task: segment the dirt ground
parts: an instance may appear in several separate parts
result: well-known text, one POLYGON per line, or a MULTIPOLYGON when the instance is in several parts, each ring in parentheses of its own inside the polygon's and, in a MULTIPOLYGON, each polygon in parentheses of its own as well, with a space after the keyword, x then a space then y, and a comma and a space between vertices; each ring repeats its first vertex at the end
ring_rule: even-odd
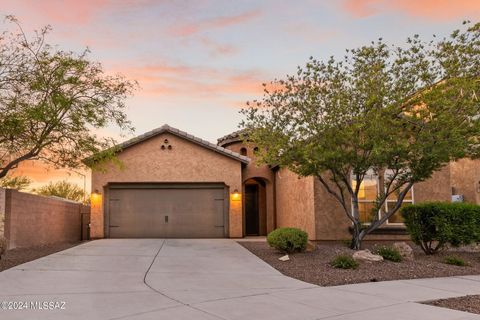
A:
POLYGON ((444 299, 428 302, 425 304, 441 307, 463 311, 473 313, 480 314, 480 295, 471 295, 469 296, 460 297, 456 298, 444 299))
POLYGON ((27 248, 16 248, 8 251, 1 257, 0 262, 0 271, 2 271, 13 267, 54 253, 60 251, 67 249, 80 244, 80 242, 76 243, 65 243, 53 244, 35 247, 27 248))
MULTIPOLYGON (((361 263, 358 269, 338 269, 331 266, 330 262, 338 255, 352 255, 353 251, 341 242, 316 242, 316 250, 310 252, 290 254, 290 261, 283 262, 278 260, 283 254, 268 246, 266 242, 239 242, 240 244, 284 274, 303 281, 322 286, 330 286, 357 283, 404 279, 426 278, 480 274, 480 252, 458 249, 443 251, 431 256, 427 256, 417 247, 413 245, 414 251, 414 261, 391 262, 387 261, 372 263, 361 263), (468 266, 457 266, 445 264, 443 259, 447 256, 453 256, 461 258, 467 262, 468 266)), ((365 247, 374 251, 376 246, 392 244, 383 242, 365 242, 365 247)))

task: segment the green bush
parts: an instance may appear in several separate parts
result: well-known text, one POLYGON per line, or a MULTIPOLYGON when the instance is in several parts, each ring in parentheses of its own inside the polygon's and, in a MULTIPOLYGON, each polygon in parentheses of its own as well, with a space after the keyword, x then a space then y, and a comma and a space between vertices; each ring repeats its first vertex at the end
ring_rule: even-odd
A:
POLYGON ((288 253, 299 252, 305 251, 307 245, 308 239, 308 234, 300 229, 294 228, 278 228, 268 234, 267 239, 268 244, 272 247, 280 251, 288 253))
POLYGON ((330 264, 334 267, 336 268, 345 269, 354 269, 358 268, 359 264, 359 263, 350 256, 346 255, 339 255, 332 260, 330 264))
POLYGON ((7 246, 7 242, 5 238, 1 237, 0 238, 0 259, 1 259, 3 254, 6 252, 7 246))
POLYGON ((444 262, 447 264, 459 266, 467 266, 468 264, 462 259, 457 257, 451 256, 447 256, 446 258, 445 256, 444 262))
POLYGON ((376 254, 380 255, 381 256, 386 260, 388 260, 394 262, 400 262, 402 261, 402 257, 399 251, 395 248, 386 246, 382 246, 376 250, 376 254))
POLYGON ((434 254, 446 244, 450 244, 454 246, 466 245, 480 241, 480 206, 471 204, 461 203, 450 203, 433 202, 414 205, 410 205, 402 208, 401 213, 408 231, 413 242, 421 247, 426 254, 434 254))

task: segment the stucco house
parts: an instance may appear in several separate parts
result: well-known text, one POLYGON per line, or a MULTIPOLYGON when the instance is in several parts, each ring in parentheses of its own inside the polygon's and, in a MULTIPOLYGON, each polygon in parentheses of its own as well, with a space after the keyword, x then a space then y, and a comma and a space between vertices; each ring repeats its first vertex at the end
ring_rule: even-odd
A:
MULTIPOLYGON (((287 169, 255 164, 254 146, 244 144, 240 132, 235 132, 219 139, 216 145, 164 124, 164 126, 127 141, 119 145, 121 152, 117 155, 122 165, 109 164, 105 171, 92 171, 91 234, 93 238, 177 237, 181 238, 200 237, 241 237, 253 235, 264 235, 278 227, 291 226, 300 228, 308 232, 310 239, 323 240, 337 240, 350 238, 350 224, 337 202, 314 177, 301 178, 287 169)), ((449 165, 437 172, 427 181, 415 185, 405 201, 413 203, 428 201, 451 201, 453 181, 457 181, 455 192, 467 194, 474 186, 458 178, 466 167, 470 168, 472 177, 479 177, 477 162, 469 161, 464 164, 449 165)), ((394 239, 406 237, 401 218, 398 214, 393 217, 371 237, 394 239)), ((366 220, 378 188, 376 176, 366 179, 361 191, 361 208, 366 220)))

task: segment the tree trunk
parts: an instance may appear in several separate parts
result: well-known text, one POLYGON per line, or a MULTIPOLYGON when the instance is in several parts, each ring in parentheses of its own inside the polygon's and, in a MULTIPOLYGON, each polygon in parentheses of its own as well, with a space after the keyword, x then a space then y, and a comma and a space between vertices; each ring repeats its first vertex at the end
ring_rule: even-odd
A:
POLYGON ((350 248, 354 250, 360 250, 361 248, 362 241, 366 234, 362 230, 362 224, 358 222, 356 223, 354 223, 353 228, 352 239, 350 248))

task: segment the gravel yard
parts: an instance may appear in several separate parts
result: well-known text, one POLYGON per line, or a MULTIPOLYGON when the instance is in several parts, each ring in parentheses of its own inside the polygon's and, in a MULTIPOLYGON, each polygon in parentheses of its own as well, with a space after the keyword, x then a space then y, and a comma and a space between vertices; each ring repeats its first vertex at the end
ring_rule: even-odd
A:
POLYGON ((468 296, 460 297, 456 298, 444 299, 434 301, 426 302, 425 304, 457 310, 462 311, 473 313, 480 314, 480 295, 472 295, 468 296))
POLYGON ((16 248, 8 251, 1 257, 0 262, 0 271, 2 271, 24 263, 46 256, 54 253, 60 251, 73 247, 81 243, 79 242, 77 243, 63 243, 40 246, 36 247, 26 248, 16 248))
MULTIPOLYGON (((439 277, 480 274, 480 252, 473 252, 469 250, 460 250, 444 251, 432 256, 427 256, 417 247, 413 245, 415 257, 414 261, 391 262, 387 261, 372 263, 361 263, 358 269, 352 270, 336 269, 330 265, 330 261, 340 254, 352 255, 353 251, 341 242, 316 242, 316 250, 312 252, 290 254, 290 261, 283 262, 278 260, 283 254, 268 246, 267 242, 245 242, 239 241, 240 244, 284 274, 303 281, 322 286, 330 286, 356 283, 406 279, 439 277), (468 266, 460 266, 448 265, 443 262, 446 256, 452 256, 460 258, 467 262, 468 266)), ((376 246, 389 244, 390 243, 364 242, 364 248, 374 251, 376 246)))

